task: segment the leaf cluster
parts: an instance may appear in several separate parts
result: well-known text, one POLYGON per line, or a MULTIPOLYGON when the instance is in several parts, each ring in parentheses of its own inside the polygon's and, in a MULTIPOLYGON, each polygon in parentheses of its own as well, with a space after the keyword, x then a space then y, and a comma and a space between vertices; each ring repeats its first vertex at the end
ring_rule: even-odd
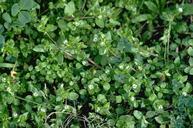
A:
POLYGON ((0 100, 0 127, 5 128, 25 127, 28 128, 38 127, 55 128, 63 127, 76 128, 144 128, 153 128, 157 127, 164 128, 168 127, 173 128, 184 128, 193 126, 193 81, 193 4, 186 0, 51 0, 47 1, 43 0, 0 0, 0 100))

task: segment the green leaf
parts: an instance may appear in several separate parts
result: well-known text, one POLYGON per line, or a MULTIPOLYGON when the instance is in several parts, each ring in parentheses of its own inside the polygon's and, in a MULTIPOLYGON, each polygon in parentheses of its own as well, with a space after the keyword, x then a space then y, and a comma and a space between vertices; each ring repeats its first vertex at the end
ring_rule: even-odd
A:
POLYGON ((98 57, 99 61, 98 59, 99 62, 102 66, 103 64, 103 66, 108 64, 108 57, 104 55, 105 56, 99 56, 99 59, 98 57))
POLYGON ((149 122, 147 121, 145 116, 143 116, 141 122, 141 128, 146 128, 148 126, 149 122))
POLYGON ((27 118, 28 120, 28 114, 30 113, 26 112, 24 113, 20 115, 19 114, 18 123, 22 123, 21 124, 25 122, 26 122, 27 118))
POLYGON ((158 10, 156 5, 151 1, 145 1, 145 6, 146 4, 147 8, 153 12, 157 12, 157 10, 158 10))
POLYGON ((131 52, 132 46, 128 41, 127 39, 123 38, 119 40, 117 45, 117 49, 124 52, 131 52))
POLYGON ((122 97, 120 96, 116 96, 116 103, 121 103, 122 101, 122 97))
POLYGON ((102 28, 104 28, 104 20, 102 19, 96 19, 95 21, 96 25, 102 28))
POLYGON ((110 84, 109 83, 105 83, 103 86, 104 90, 108 91, 110 88, 110 84))
POLYGON ((11 23, 12 21, 12 20, 9 14, 6 12, 7 13, 3 13, 2 17, 6 22, 11 23))
POLYGON ((193 56, 193 48, 191 47, 189 47, 188 50, 188 54, 191 56, 193 56))
POLYGON ((193 66, 193 58, 191 57, 190 56, 189 61, 190 66, 193 66))
POLYGON ((66 15, 71 16, 72 16, 76 9, 75 10, 75 5, 73 1, 70 1, 66 6, 64 11, 66 15))
POLYGON ((133 115, 134 113, 135 118, 139 119, 138 120, 142 118, 143 115, 142 112, 138 111, 139 110, 134 110, 133 115))
POLYGON ((135 23, 141 22, 151 19, 152 16, 149 14, 142 14, 138 16, 133 19, 132 22, 135 23))
POLYGON ((193 68, 191 68, 189 72, 191 76, 192 74, 193 76, 193 68))
POLYGON ((172 12, 174 11, 168 10, 164 11, 166 12, 162 12, 162 14, 161 18, 166 21, 172 22, 174 19, 174 15, 176 15, 172 12))
POLYGON ((160 124, 162 124, 163 120, 164 119, 160 116, 156 116, 158 117, 155 117, 155 120, 160 124))
POLYGON ((102 103, 105 103, 107 101, 105 95, 101 94, 100 93, 97 97, 97 100, 102 103))
POLYGON ((183 7, 183 15, 193 15, 193 4, 184 4, 183 7))
POLYGON ((157 113, 154 111, 148 111, 145 116, 147 117, 145 118, 150 118, 154 117, 157 113))
POLYGON ((60 53, 59 53, 57 57, 58 63, 61 64, 64 62, 64 54, 60 53))
POLYGON ((4 28, 2 24, 0 24, 0 33, 4 32, 4 28))
POLYGON ((169 122, 170 119, 167 117, 169 115, 160 115, 156 117, 155 116, 155 120, 160 124, 167 124, 165 123, 169 122))
POLYGON ((176 64, 180 64, 180 57, 179 56, 175 58, 174 63, 176 64))
POLYGON ((7 55, 5 59, 7 62, 15 63, 16 59, 17 58, 11 55, 7 55))
POLYGON ((57 23, 58 23, 58 27, 62 30, 63 30, 63 31, 67 29, 67 23, 63 20, 58 20, 57 23))
POLYGON ((183 33, 187 31, 188 27, 186 23, 187 22, 182 22, 184 23, 178 23, 175 27, 176 31, 179 33, 183 33))
POLYGON ((17 3, 13 5, 11 9, 11 12, 12 16, 16 16, 19 12, 20 10, 19 3, 18 5, 17 3))
POLYGON ((74 92, 70 92, 68 96, 69 99, 72 100, 77 100, 79 96, 78 94, 74 92))
POLYGON ((182 89, 182 92, 191 93, 192 89, 192 85, 189 83, 185 84, 187 85, 182 89))
POLYGON ((189 73, 189 70, 192 68, 190 67, 186 67, 184 70, 185 73, 189 73))
POLYGON ((32 9, 35 3, 33 0, 20 0, 19 4, 21 9, 24 10, 28 10, 32 9))
POLYGON ((25 11, 21 11, 18 16, 18 20, 22 25, 26 25, 25 24, 30 22, 31 21, 31 17, 29 13, 30 12, 25 11))
POLYGON ((166 103, 166 101, 162 99, 158 100, 160 99, 156 99, 153 104, 153 107, 157 110, 162 110, 163 108, 166 103))
POLYGON ((42 45, 38 45, 34 47, 33 50, 33 51, 38 52, 45 52, 44 47, 42 45))
POLYGON ((58 28, 52 24, 48 24, 45 29, 46 32, 51 32, 56 30, 58 28))
POLYGON ((13 68, 14 66, 14 64, 6 63, 0 63, 0 68, 13 68))
POLYGON ((0 36, 0 50, 2 48, 5 42, 5 37, 1 35, 0 36))
POLYGON ((124 113, 125 112, 124 108, 120 106, 121 107, 116 108, 116 113, 119 114, 119 115, 124 113))
POLYGON ((135 122, 133 117, 129 115, 124 115, 120 116, 116 124, 117 128, 135 128, 135 122))

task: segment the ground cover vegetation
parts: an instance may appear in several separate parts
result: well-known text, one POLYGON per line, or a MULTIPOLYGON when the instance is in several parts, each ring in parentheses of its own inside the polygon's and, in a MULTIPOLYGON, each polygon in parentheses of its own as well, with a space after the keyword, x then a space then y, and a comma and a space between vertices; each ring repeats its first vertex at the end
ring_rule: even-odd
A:
POLYGON ((18 127, 33 128, 68 128, 137 128, 189 128, 193 127, 193 89, 192 91, 193 80, 193 5, 191 0, 0 0, 0 92, 0 127, 5 128, 14 128, 18 127))

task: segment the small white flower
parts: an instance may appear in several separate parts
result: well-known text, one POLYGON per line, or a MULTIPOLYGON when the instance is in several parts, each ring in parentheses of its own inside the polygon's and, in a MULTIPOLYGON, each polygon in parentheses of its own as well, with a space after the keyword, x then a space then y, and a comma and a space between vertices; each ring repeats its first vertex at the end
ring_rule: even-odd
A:
POLYGON ((101 38, 104 39, 105 37, 105 35, 103 34, 101 34, 101 38))
POLYGON ((69 105, 65 105, 64 108, 65 110, 69 110, 70 108, 70 106, 69 105))
POLYGON ((183 10, 180 6, 178 9, 178 10, 180 13, 184 11, 183 10))
POLYGON ((127 70, 131 68, 130 67, 129 65, 127 66, 126 67, 127 70))
POLYGON ((39 94, 37 92, 34 92, 33 94, 36 98, 39 94))
POLYGON ((84 65, 87 65, 88 64, 87 61, 82 61, 83 66, 84 65))
POLYGON ((10 94, 11 92, 11 88, 9 87, 8 86, 7 90, 10 94))
POLYGON ((106 43, 102 41, 100 44, 102 45, 100 46, 104 46, 105 44, 106 43))
POLYGON ((95 36, 93 39, 94 43, 95 42, 98 40, 95 36))
POLYGON ((187 96, 187 93, 186 92, 182 92, 182 95, 187 96))
POLYGON ((101 19, 102 19, 102 15, 99 15, 98 18, 101 19))
POLYGON ((143 68, 140 66, 137 68, 141 71, 143 68))
POLYGON ((159 105, 158 109, 163 109, 163 106, 161 105, 159 105))
POLYGON ((46 112, 46 109, 44 108, 39 109, 43 112, 46 112))
POLYGON ((73 80, 72 82, 71 80, 69 84, 72 86, 74 84, 73 80))
POLYGON ((131 101, 134 101, 135 99, 136 98, 132 96, 131 99, 131 101))
POLYGON ((5 82, 6 82, 6 78, 2 78, 2 81, 5 82))
POLYGON ((104 72, 107 74, 111 73, 110 72, 110 70, 108 69, 104 72))
POLYGON ((93 40, 95 42, 99 41, 98 40, 98 37, 95 33, 93 40))
POLYGON ((64 86, 63 82, 60 86, 62 89, 64 86))
POLYGON ((17 117, 19 115, 15 112, 13 112, 13 117, 17 117))
POLYGON ((120 64, 119 67, 119 68, 123 70, 124 68, 124 64, 120 64))
POLYGON ((78 22, 73 23, 76 25, 74 26, 79 26, 81 24, 78 22))
POLYGON ((100 112, 100 108, 98 106, 96 109, 96 112, 100 112))
POLYGON ((91 90, 95 88, 94 87, 91 83, 89 86, 88 84, 88 88, 91 90))
POLYGON ((65 44, 69 41, 65 40, 64 39, 63 44, 65 44))
POLYGON ((134 89, 138 88, 137 87, 136 83, 135 85, 134 83, 132 87, 134 88, 132 89, 134 89))
POLYGON ((104 54, 108 53, 107 52, 107 49, 105 49, 103 53, 104 54))

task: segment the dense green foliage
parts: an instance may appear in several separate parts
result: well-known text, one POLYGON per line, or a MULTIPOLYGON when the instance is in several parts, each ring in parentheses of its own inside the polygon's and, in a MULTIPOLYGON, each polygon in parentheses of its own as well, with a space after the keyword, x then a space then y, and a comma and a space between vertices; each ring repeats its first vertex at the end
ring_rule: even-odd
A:
POLYGON ((27 127, 36 128, 48 127, 55 128, 61 127, 80 128, 109 128, 113 127, 122 128, 164 128, 168 127, 173 128, 184 128, 193 127, 193 91, 192 89, 193 81, 193 5, 188 0, 0 0, 0 99, 0 128, 6 128, 27 127))

